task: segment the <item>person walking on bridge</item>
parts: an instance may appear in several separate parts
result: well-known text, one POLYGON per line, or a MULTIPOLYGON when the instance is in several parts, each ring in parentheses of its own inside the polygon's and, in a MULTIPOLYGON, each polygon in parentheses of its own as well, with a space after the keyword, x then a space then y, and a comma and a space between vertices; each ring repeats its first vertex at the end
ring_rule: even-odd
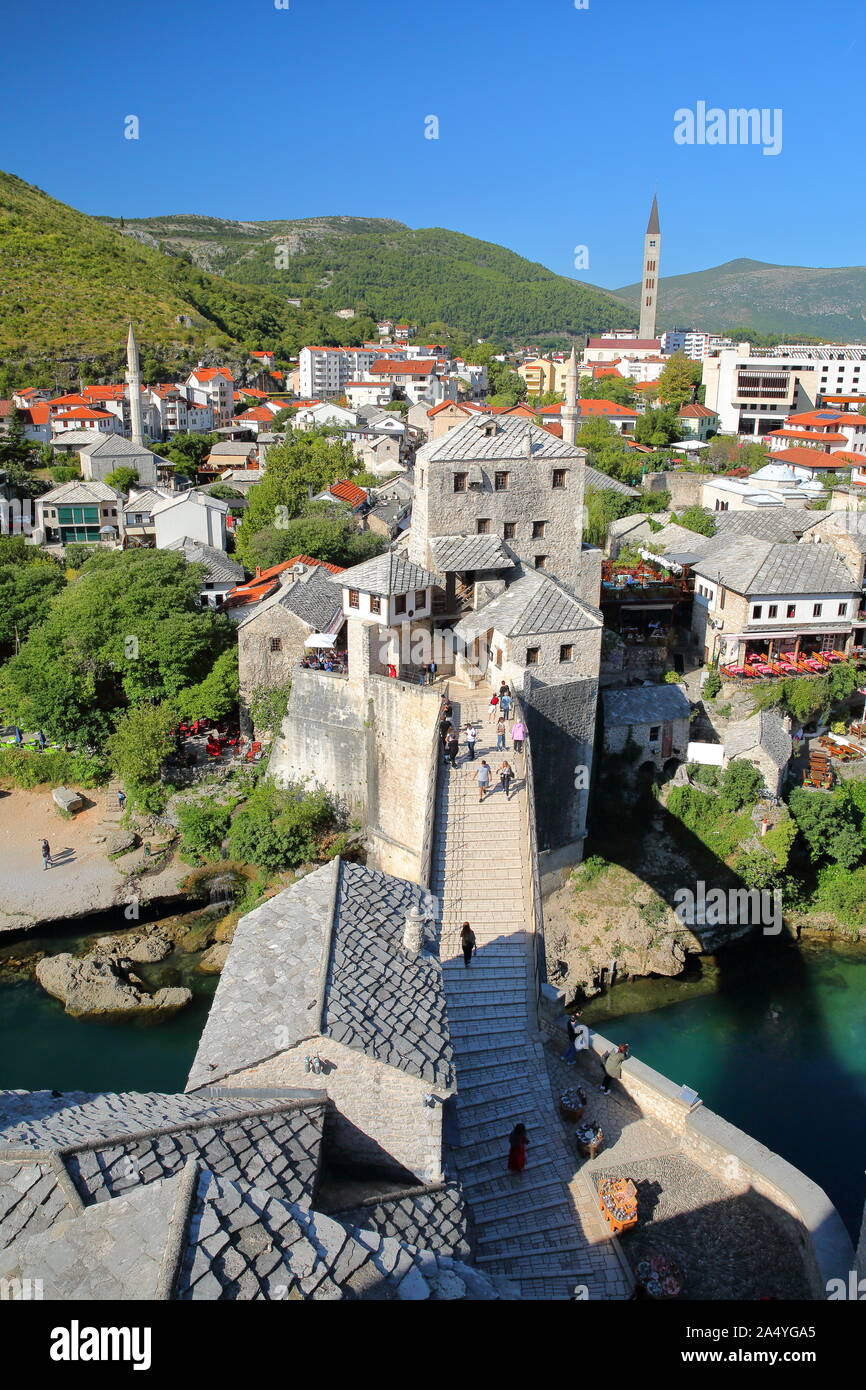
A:
POLYGON ((469 968, 472 956, 477 950, 477 946, 475 934, 472 930, 469 922, 464 922, 461 928, 461 948, 463 955, 465 968, 469 968))
POLYGON ((41 841, 41 852, 43 863, 43 870, 47 870, 51 866, 52 858, 49 844, 46 838, 41 841))
POLYGON ((489 764, 483 758, 476 775, 476 779, 479 789, 479 802, 483 802, 486 793, 489 788, 491 780, 491 770, 489 764))

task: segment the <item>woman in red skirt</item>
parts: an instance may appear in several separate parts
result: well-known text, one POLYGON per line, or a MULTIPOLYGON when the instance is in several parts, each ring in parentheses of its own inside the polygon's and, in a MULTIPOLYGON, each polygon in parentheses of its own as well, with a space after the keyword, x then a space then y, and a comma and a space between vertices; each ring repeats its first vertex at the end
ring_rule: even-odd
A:
POLYGON ((524 1170, 526 1162, 526 1151, 528 1140, 525 1127, 522 1123, 516 1124, 509 1137, 509 1153, 507 1167, 510 1172, 520 1172, 524 1170))

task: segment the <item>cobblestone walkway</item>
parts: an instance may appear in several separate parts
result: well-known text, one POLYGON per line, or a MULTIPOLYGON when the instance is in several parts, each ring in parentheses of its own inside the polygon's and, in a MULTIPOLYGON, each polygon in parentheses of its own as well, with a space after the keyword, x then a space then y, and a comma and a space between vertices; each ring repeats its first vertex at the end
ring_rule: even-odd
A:
POLYGON ((550 1087, 541 1036, 536 1029, 527 858, 524 850, 525 814, 522 758, 507 751, 517 776, 509 802, 497 782, 480 805, 475 777, 480 757, 486 757, 494 774, 504 755, 494 753, 495 739, 486 708, 490 692, 462 692, 452 686, 455 720, 476 722, 480 728, 476 762, 461 754, 457 769, 440 768, 431 888, 442 904, 442 959, 457 1069, 459 1142, 452 1155, 478 1227, 478 1266, 513 1279, 527 1298, 567 1299, 577 1284, 585 1285, 589 1299, 620 1299, 627 1296, 627 1280, 595 1206, 591 1188, 575 1174, 576 1160, 567 1143, 550 1087), (507 1172, 508 1135, 516 1121, 526 1124, 529 1140, 527 1167, 521 1175, 507 1172), (467 970, 460 954, 459 927, 468 919, 478 939, 478 951, 467 970))

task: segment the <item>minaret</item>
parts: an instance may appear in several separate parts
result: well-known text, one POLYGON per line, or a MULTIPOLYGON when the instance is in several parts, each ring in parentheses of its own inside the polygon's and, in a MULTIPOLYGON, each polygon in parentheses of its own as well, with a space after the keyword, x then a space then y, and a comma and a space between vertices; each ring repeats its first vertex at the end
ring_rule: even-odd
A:
POLYGON ((565 404, 561 414, 563 442, 575 446, 579 415, 579 376, 574 343, 566 374, 565 404))
POLYGON ((654 339, 656 335, 656 311, 661 239, 657 200, 654 195, 644 241, 644 251, 640 309, 639 339, 654 339))
POLYGON ((126 379, 128 386, 130 406, 131 436, 132 442, 140 446, 144 445, 142 421, 141 396, 141 385, 139 353, 132 323, 130 323, 127 346, 127 366, 126 379))

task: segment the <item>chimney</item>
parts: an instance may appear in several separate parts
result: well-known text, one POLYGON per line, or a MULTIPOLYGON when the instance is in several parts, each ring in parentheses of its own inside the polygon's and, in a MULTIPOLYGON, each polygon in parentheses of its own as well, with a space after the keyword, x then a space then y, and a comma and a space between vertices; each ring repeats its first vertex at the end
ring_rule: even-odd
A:
POLYGON ((404 922, 403 945, 405 951, 411 958, 417 958, 421 953, 423 948, 425 915, 417 904, 413 904, 406 915, 404 922))

